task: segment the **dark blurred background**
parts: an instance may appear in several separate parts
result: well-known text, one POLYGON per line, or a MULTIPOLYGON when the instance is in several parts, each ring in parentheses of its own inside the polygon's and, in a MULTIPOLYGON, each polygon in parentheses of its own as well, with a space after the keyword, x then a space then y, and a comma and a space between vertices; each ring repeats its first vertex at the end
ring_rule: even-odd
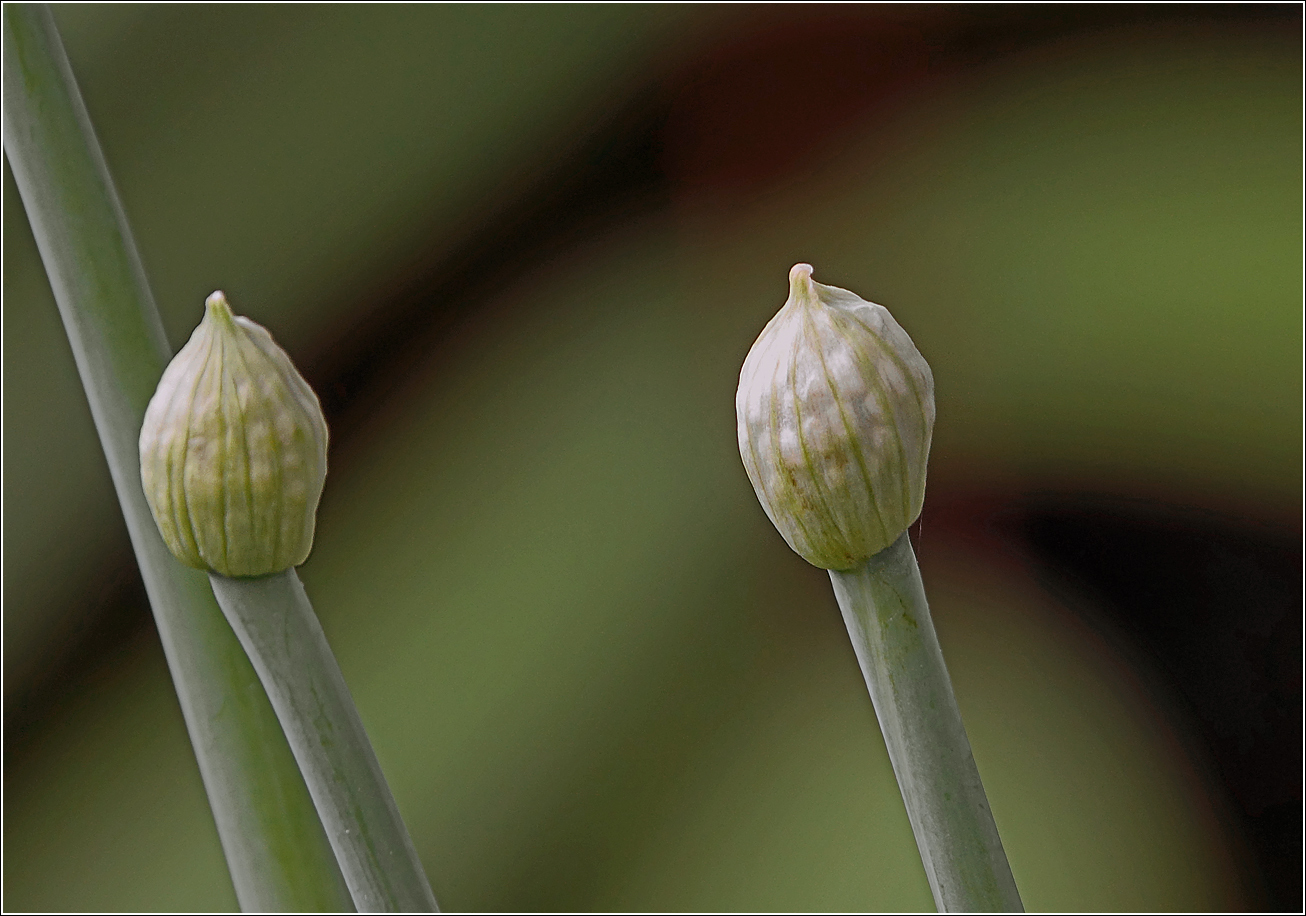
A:
MULTIPOLYGON (((913 533, 943 646, 1014 873, 1030 910, 1301 910, 1302 24, 1299 4, 1260 6, 57 6, 54 11, 175 347, 186 339, 214 288, 275 334, 322 396, 334 436, 315 552, 301 569, 442 904, 452 910, 914 910, 932 905, 896 785, 825 574, 790 553, 758 507, 736 453, 732 396, 745 352, 784 298, 791 263, 889 307, 933 365, 939 414, 925 512, 913 533)), ((4 907, 25 910, 212 910, 235 903, 93 425, 8 166, 4 183, 4 907)))

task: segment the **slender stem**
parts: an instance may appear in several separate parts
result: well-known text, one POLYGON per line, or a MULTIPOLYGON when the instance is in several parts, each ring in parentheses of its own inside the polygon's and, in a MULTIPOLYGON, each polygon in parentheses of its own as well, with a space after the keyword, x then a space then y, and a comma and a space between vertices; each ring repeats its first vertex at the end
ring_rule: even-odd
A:
POLYGON ((239 579, 210 574, 213 592, 256 669, 279 718, 321 817, 359 912, 437 911, 436 902, 338 665, 295 569, 264 577, 239 579))
POLYGON ((875 708, 937 907, 942 912, 1021 912, 1023 908, 968 741, 929 612, 915 556, 905 531, 895 542, 858 568, 829 574, 875 708))
POLYGON ((4 149, 11 164, 73 351, 128 528, 240 905, 247 910, 340 910, 350 904, 324 832, 280 728, 254 672, 216 604, 203 574, 176 562, 162 542, 142 491, 137 440, 146 407, 171 353, 124 216, 48 8, 6 3, 3 8, 4 149))

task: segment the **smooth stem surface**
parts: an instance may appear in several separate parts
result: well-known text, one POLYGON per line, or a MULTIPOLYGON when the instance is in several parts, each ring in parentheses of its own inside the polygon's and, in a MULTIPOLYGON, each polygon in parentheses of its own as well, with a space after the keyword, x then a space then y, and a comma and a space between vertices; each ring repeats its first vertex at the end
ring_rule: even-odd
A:
POLYGON ((968 742, 929 612, 915 556, 905 531, 893 544, 853 571, 830 571, 831 580, 875 708, 932 891, 939 912, 1018 912, 1024 910, 968 742))
POLYGON ((137 440, 145 409, 171 353, 124 216, 49 11, 44 6, 3 5, 4 145, 73 350, 126 522, 239 901, 244 909, 262 911, 340 910, 351 905, 321 825, 277 721, 252 667, 220 612, 203 573, 185 567, 171 556, 159 535, 142 490, 137 440))
POLYGON ((437 911, 436 902, 338 665, 295 569, 272 575, 239 579, 210 574, 213 592, 254 665, 281 722, 319 812, 359 912, 437 911))

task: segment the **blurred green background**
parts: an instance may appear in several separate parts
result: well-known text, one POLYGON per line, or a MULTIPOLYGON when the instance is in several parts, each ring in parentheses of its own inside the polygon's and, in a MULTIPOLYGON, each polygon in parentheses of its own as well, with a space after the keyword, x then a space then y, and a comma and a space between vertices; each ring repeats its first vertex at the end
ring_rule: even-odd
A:
MULTIPOLYGON (((758 507, 735 450, 733 395, 744 353, 784 298, 789 265, 809 260, 818 278, 889 306, 933 365, 939 414, 925 512, 913 533, 943 646, 1012 868, 1031 911, 1297 909, 1301 904, 1301 12, 1299 7, 107 6, 58 5, 54 11, 175 347, 185 341, 214 288, 272 331, 323 396, 334 438, 315 551, 301 570, 443 907, 453 910, 917 910, 932 904, 887 757, 825 574, 790 553, 758 507)), ((186 910, 231 909, 235 898, 66 340, 7 164, 4 185, 4 905, 8 910, 186 910)))

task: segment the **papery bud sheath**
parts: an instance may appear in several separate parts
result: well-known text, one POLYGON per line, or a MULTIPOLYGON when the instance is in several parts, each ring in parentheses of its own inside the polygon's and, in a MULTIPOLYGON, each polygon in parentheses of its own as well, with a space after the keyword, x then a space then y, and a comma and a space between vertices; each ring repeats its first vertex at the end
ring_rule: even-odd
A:
POLYGON ((810 563, 828 569, 851 569, 890 545, 919 516, 923 504, 927 464, 935 415, 932 371, 907 334, 884 307, 862 299, 852 292, 812 281, 812 266, 798 263, 790 272, 790 298, 764 329, 744 361, 736 401, 739 445, 744 465, 763 509, 790 546, 810 563))
POLYGON ((140 437, 141 475, 146 497, 166 545, 185 564, 232 577, 258 576, 282 571, 304 562, 312 548, 316 513, 327 469, 327 427, 316 395, 265 328, 233 313, 220 290, 207 298, 205 318, 167 368, 147 409, 140 437))

